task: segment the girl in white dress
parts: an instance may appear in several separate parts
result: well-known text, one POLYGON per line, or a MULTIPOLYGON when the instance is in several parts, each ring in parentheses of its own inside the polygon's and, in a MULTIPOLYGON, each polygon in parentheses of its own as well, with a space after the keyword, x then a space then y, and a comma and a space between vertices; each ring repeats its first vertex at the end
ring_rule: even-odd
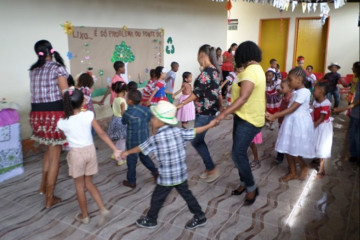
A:
POLYGON ((320 167, 316 177, 321 177, 325 176, 325 169, 324 167, 325 159, 331 157, 331 152, 333 137, 333 128, 330 115, 331 109, 331 102, 327 99, 326 95, 328 91, 328 87, 327 84, 318 82, 314 88, 314 99, 315 99, 313 104, 314 108, 313 115, 314 119, 315 135, 315 157, 320 159, 320 167))
POLYGON ((298 161, 300 165, 301 171, 299 178, 300 180, 304 180, 307 176, 308 171, 308 167, 303 158, 315 158, 314 137, 314 125, 310 113, 309 105, 311 92, 303 86, 307 80, 305 71, 300 67, 295 67, 288 73, 289 84, 295 91, 293 92, 293 96, 290 101, 288 108, 280 112, 274 113, 275 114, 266 113, 266 118, 272 122, 277 118, 285 116, 284 120, 279 131, 275 148, 277 152, 285 153, 289 164, 289 173, 281 178, 285 182, 298 178, 295 162, 298 161))

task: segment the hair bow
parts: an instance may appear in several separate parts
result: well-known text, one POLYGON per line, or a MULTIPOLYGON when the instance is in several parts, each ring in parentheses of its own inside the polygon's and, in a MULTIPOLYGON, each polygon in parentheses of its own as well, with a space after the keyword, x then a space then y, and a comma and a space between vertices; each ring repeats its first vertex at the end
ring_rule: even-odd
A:
POLYGON ((38 52, 39 57, 40 56, 44 56, 44 53, 40 51, 41 52, 38 52))
POLYGON ((51 50, 50 50, 51 55, 52 54, 56 51, 52 48, 51 50))
POLYGON ((75 87, 73 86, 71 87, 70 87, 67 89, 63 90, 63 94, 64 93, 68 92, 71 97, 75 89, 75 87))

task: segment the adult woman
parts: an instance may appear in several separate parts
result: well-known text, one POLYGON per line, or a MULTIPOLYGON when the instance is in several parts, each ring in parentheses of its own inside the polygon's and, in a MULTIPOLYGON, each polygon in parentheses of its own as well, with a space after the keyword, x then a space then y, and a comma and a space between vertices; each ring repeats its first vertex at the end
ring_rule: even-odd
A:
POLYGON ((233 138, 232 158, 239 172, 240 180, 240 186, 231 194, 239 195, 246 190, 247 192, 244 205, 250 205, 254 203, 258 194, 258 189, 253 178, 247 154, 247 150, 256 134, 260 132, 261 128, 265 123, 265 109, 266 105, 265 98, 265 89, 266 83, 264 71, 259 64, 261 60, 261 51, 255 43, 250 41, 246 41, 239 45, 236 51, 235 60, 237 67, 243 66, 246 69, 238 75, 238 83, 232 83, 232 104, 216 117, 218 123, 226 117, 229 113, 234 113, 233 138))
MULTIPOLYGON (((178 109, 184 106, 189 102, 194 101, 196 110, 195 127, 198 127, 206 125, 215 118, 216 114, 220 109, 222 102, 219 83, 219 70, 216 61, 215 49, 208 44, 201 46, 198 52, 198 61, 202 70, 200 74, 196 79, 194 83, 194 89, 191 96, 178 105, 178 109)), ((204 140, 206 132, 196 135, 192 142, 193 147, 197 150, 204 162, 206 170, 199 176, 207 182, 211 182, 215 180, 219 177, 219 173, 211 157, 207 146, 204 140)))
POLYGON ((47 145, 47 149, 45 153, 43 161, 42 178, 41 184, 39 190, 40 194, 45 194, 45 206, 48 208, 62 200, 53 195, 58 173, 61 146, 65 141, 65 136, 57 127, 57 121, 64 116, 63 110, 62 91, 68 88, 67 80, 68 74, 65 70, 63 60, 59 54, 52 48, 51 43, 46 40, 40 40, 34 45, 35 52, 38 57, 38 61, 30 67, 31 105, 30 120, 30 124, 33 130, 33 134, 32 138, 38 142, 47 145), (54 56, 56 62, 52 61, 54 56))
MULTIPOLYGON (((236 50, 238 45, 236 43, 232 43, 229 49, 223 53, 223 63, 221 67, 222 73, 222 80, 225 81, 230 72, 234 71, 233 60, 235 53, 236 50)), ((228 84, 225 84, 222 90, 222 96, 225 97, 227 92, 227 88, 228 84)))

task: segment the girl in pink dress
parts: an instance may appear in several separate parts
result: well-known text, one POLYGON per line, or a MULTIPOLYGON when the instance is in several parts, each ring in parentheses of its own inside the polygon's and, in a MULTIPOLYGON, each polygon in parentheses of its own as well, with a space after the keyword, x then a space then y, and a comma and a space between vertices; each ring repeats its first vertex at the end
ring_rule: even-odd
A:
MULTIPOLYGON (((186 128, 187 123, 195 119, 195 108, 194 103, 195 102, 191 101, 178 110, 177 115, 177 119, 182 122, 182 128, 186 128)), ((181 103, 185 100, 190 96, 192 92, 192 88, 191 84, 192 80, 192 74, 189 72, 184 72, 182 76, 183 78, 183 83, 181 89, 174 94, 172 98, 174 99, 176 95, 177 95, 181 92, 183 93, 182 94, 179 100, 179 103, 181 103)))

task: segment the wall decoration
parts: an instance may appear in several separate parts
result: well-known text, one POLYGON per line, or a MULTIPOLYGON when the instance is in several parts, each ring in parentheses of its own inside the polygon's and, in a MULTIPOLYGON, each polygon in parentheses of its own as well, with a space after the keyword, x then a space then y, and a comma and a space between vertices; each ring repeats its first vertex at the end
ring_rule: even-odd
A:
POLYGON ((167 42, 166 50, 165 50, 167 54, 174 54, 175 52, 175 47, 173 43, 172 37, 168 37, 167 42))
MULTIPOLYGON (((117 60, 123 60, 126 64, 127 72, 123 75, 124 79, 128 79, 129 75, 136 76, 140 73, 144 75, 144 69, 149 68, 154 68, 159 65, 163 65, 163 36, 160 28, 156 29, 134 29, 128 28, 125 26, 118 28, 94 27, 74 27, 74 31, 72 35, 68 35, 69 50, 72 54, 73 58, 70 62, 71 72, 75 75, 82 72, 86 72, 90 66, 93 70, 92 73, 99 79, 95 84, 95 91, 102 88, 106 88, 108 84, 107 81, 110 81, 114 74, 113 63, 117 60)), ((136 77, 134 80, 137 81, 136 77)))
POLYGON ((63 24, 61 25, 60 25, 63 29, 66 34, 71 35, 72 35, 74 31, 74 27, 71 22, 67 21, 63 24))

